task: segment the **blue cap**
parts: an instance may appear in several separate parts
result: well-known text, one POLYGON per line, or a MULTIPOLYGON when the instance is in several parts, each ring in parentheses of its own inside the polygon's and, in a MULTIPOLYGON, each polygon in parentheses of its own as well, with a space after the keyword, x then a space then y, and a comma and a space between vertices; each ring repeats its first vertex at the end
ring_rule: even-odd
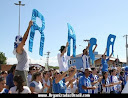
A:
POLYGON ((125 71, 128 71, 128 66, 126 66, 125 69, 125 71))

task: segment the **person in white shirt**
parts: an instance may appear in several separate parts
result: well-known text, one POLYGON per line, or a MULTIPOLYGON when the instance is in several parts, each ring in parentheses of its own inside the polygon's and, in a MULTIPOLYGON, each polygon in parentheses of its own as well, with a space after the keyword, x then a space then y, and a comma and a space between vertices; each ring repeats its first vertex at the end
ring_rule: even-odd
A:
MULTIPOLYGON (((83 50, 82 58, 84 71, 86 68, 90 68, 90 62, 89 64, 90 60, 90 57, 88 52, 90 45, 90 43, 88 43, 88 47, 87 45, 86 49, 83 50)), ((97 46, 97 43, 94 49, 93 50, 93 54, 97 46)))
MULTIPOLYGON (((76 78, 73 77, 70 81, 68 81, 67 85, 68 85, 67 88, 66 93, 76 93, 77 88, 78 90, 77 83, 78 82, 76 78), (69 86, 68 84, 69 83, 69 86)), ((70 70, 69 73, 69 77, 73 72, 73 70, 70 70)))
POLYGON ((43 86, 41 82, 42 80, 42 76, 41 72, 37 72, 33 74, 32 77, 32 82, 30 84, 30 89, 32 93, 43 93, 43 86))
POLYGON ((59 72, 65 71, 64 72, 68 70, 68 60, 70 60, 70 56, 64 55, 66 52, 68 46, 68 42, 67 41, 66 46, 61 46, 60 50, 60 54, 59 52, 57 56, 59 67, 59 72))
POLYGON ((113 85, 111 88, 111 93, 120 93, 121 89, 121 85, 122 81, 121 80, 119 81, 116 75, 116 69, 112 69, 111 73, 113 74, 110 76, 110 81, 113 85))
POLYGON ((14 80, 13 78, 14 84, 15 86, 10 88, 9 93, 18 94, 16 93, 26 94, 31 93, 31 92, 28 86, 23 86, 24 84, 23 85, 24 82, 22 76, 18 75, 14 76, 14 80))

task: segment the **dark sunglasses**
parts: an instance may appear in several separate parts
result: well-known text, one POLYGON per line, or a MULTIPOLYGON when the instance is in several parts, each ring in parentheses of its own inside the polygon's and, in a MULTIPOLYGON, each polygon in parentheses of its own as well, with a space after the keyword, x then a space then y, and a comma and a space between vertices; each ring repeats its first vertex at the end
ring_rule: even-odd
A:
POLYGON ((60 73, 55 73, 58 75, 60 73))

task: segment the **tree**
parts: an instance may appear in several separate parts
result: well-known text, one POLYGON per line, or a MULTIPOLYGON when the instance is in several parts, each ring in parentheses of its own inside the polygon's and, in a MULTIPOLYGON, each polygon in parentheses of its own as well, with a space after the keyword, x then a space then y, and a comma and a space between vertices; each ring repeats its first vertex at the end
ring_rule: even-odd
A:
POLYGON ((7 58, 6 58, 4 53, 2 52, 0 52, 0 64, 6 64, 6 62, 7 58))

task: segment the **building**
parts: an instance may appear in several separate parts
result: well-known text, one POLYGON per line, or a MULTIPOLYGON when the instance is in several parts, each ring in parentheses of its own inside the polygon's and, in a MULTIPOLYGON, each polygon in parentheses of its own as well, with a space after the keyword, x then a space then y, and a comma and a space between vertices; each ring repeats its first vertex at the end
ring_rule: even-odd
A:
MULTIPOLYGON (((83 68, 82 56, 82 52, 81 54, 76 55, 76 57, 70 59, 68 63, 68 67, 72 66, 76 66, 77 69, 79 69, 83 68)), ((101 56, 103 55, 99 54, 97 53, 99 52, 96 52, 94 53, 95 57, 94 65, 92 66, 99 67, 101 64, 101 56)), ((109 66, 112 66, 113 62, 118 58, 112 57, 111 57, 108 63, 109 66)), ((122 66, 126 64, 126 61, 122 60, 120 60, 118 64, 118 66, 122 66)))
POLYGON ((3 71, 9 71, 10 69, 13 65, 0 64, 0 70, 3 71))

